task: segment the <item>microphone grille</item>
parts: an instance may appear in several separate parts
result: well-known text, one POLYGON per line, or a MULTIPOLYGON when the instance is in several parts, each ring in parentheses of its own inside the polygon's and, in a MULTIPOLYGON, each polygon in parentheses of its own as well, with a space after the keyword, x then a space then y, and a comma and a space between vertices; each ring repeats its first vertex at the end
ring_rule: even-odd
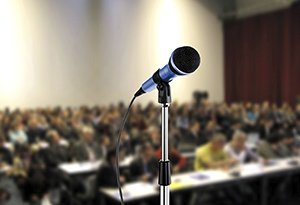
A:
POLYGON ((174 63, 177 68, 183 72, 187 73, 191 73, 193 72, 199 67, 200 63, 200 56, 198 52, 193 48, 189 46, 183 46, 185 47, 180 47, 176 49, 173 53, 172 58, 174 63))

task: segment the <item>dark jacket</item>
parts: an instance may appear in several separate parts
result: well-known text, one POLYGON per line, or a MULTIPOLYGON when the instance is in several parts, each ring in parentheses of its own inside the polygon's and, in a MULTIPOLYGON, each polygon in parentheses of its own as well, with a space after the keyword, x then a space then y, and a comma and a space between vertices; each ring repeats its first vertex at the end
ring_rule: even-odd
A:
POLYGON ((116 175, 114 166, 108 163, 109 162, 104 162, 100 167, 98 172, 97 175, 96 182, 96 186, 97 188, 102 187, 117 187, 117 179, 116 181, 117 176, 116 175))
POLYGON ((44 161, 48 168, 49 167, 55 167, 62 163, 69 162, 70 160, 70 156, 66 147, 59 145, 51 145, 50 147, 44 150, 43 157, 44 161))
POLYGON ((12 164, 12 155, 9 149, 8 149, 4 147, 0 147, 0 163, 1 161, 6 163, 8 164, 12 164))
POLYGON ((152 179, 156 176, 157 176, 158 170, 158 159, 155 157, 153 157, 146 163, 145 164, 141 158, 138 158, 131 163, 130 168, 130 174, 131 180, 138 180, 138 178, 146 174, 150 174, 150 175, 152 179))
POLYGON ((72 150, 72 158, 73 158, 77 161, 89 161, 90 159, 89 154, 89 150, 90 150, 97 160, 98 159, 104 156, 103 155, 101 147, 96 143, 94 143, 88 144, 82 141, 79 141, 79 142, 75 144, 72 150))

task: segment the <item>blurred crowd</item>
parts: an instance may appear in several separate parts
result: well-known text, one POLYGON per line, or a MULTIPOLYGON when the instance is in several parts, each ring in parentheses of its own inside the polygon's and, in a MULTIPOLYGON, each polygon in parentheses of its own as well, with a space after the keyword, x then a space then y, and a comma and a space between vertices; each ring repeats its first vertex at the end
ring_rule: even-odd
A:
MULTIPOLYGON (((72 178, 58 168, 61 163, 92 161, 102 159, 106 162, 101 166, 96 174, 95 182, 97 187, 117 187, 114 170, 116 138, 121 120, 127 108, 125 104, 119 103, 118 105, 98 106, 66 107, 6 110, 0 110, 0 179, 8 178, 14 182, 21 195, 22 200, 29 204, 46 204, 45 199, 49 200, 48 204, 86 204, 91 198, 83 196, 85 192, 83 176, 72 178)), ((280 106, 269 102, 257 103, 212 103, 205 98, 188 103, 180 104, 173 102, 170 107, 169 133, 170 139, 170 159, 172 163, 172 172, 177 173, 194 170, 215 169, 229 169, 239 163, 245 163, 254 161, 275 159, 299 155, 300 117, 300 104, 294 106, 284 103, 280 106), (248 136, 252 133, 256 133, 260 140, 252 147, 247 146, 248 136), (196 153, 193 162, 189 163, 184 153, 196 153)), ((152 181, 156 178, 158 169, 157 165, 161 153, 160 142, 160 107, 152 103, 145 106, 137 104, 133 106, 121 138, 121 160, 127 156, 136 156, 127 170, 121 172, 121 183, 138 180, 147 181, 152 181)), ((4 202, 11 195, 4 187, 0 187, 0 201, 4 202)))

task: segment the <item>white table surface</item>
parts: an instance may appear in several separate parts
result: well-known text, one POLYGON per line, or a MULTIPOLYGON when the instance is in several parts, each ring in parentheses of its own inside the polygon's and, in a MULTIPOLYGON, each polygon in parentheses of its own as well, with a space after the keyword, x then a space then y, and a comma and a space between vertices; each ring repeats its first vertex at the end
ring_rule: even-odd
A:
MULTIPOLYGON (((68 174, 72 175, 79 174, 83 174, 87 173, 96 172, 99 168, 103 162, 103 160, 97 160, 95 161, 77 162, 68 163, 64 163, 59 165, 59 168, 68 174)), ((124 160, 120 162, 120 167, 123 168, 129 167, 129 166, 134 159, 134 157, 133 156, 129 156, 124 159, 124 160)))
MULTIPOLYGON (((239 177, 232 176, 229 171, 215 170, 209 170, 197 172, 190 172, 176 175, 172 176, 172 183, 170 186, 170 191, 189 189, 216 184, 220 184, 234 181, 240 179, 246 179, 252 177, 259 177, 270 174, 279 172, 283 172, 293 170, 300 170, 300 163, 300 159, 297 159, 299 165, 295 166, 291 165, 288 162, 292 159, 286 159, 282 160, 277 160, 269 166, 264 166, 259 163, 252 163, 239 166, 240 173, 239 177)), ((152 184, 144 182, 132 182, 124 185, 122 189, 124 196, 124 201, 128 201, 137 200, 143 198, 159 195, 159 187, 156 182, 152 184)), ((119 194, 118 189, 114 188, 101 188, 99 191, 112 198, 119 201, 119 194)))
POLYGON ((59 165, 59 168, 65 172, 71 175, 76 174, 81 174, 93 172, 98 170, 100 165, 104 162, 102 160, 98 160, 96 161, 80 162, 66 163, 59 165))

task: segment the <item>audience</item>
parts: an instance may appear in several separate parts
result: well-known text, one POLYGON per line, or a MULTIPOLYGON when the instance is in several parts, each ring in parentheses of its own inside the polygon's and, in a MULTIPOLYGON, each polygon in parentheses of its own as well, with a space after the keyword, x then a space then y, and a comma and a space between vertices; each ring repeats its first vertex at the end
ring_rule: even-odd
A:
MULTIPOLYGON (((78 161, 76 162, 93 161, 101 159, 105 161, 98 171, 97 178, 97 186, 116 186, 114 171, 115 152, 110 149, 115 142, 118 129, 126 108, 124 103, 116 105, 104 106, 64 108, 59 107, 51 108, 0 110, 0 172, 5 165, 12 166, 7 175, 14 180, 23 193, 24 199, 30 202, 39 202, 49 195, 54 186, 47 179, 50 175, 66 183, 66 179, 59 178, 64 174, 58 172, 60 163, 78 161)), ((191 103, 179 104, 175 101, 170 108, 170 142, 169 157, 172 164, 172 173, 178 173, 194 170, 201 171, 207 169, 228 169, 239 163, 255 162, 260 158, 268 160, 295 156, 299 155, 300 117, 300 104, 296 105, 294 109, 285 102, 280 106, 266 102, 261 104, 255 103, 211 103, 206 99, 201 99, 191 103), (254 150, 247 147, 247 138, 249 133, 259 133, 260 139, 254 150), (181 154, 185 152, 195 152, 194 166, 181 154)), ((121 179, 122 183, 135 180, 152 181, 157 177, 158 167, 158 161, 161 157, 160 108, 152 103, 144 107, 138 104, 134 104, 123 134, 121 145, 124 155, 131 155, 135 156, 128 169, 122 175, 121 179)), ((66 185, 72 195, 75 189, 72 185, 66 185)))

